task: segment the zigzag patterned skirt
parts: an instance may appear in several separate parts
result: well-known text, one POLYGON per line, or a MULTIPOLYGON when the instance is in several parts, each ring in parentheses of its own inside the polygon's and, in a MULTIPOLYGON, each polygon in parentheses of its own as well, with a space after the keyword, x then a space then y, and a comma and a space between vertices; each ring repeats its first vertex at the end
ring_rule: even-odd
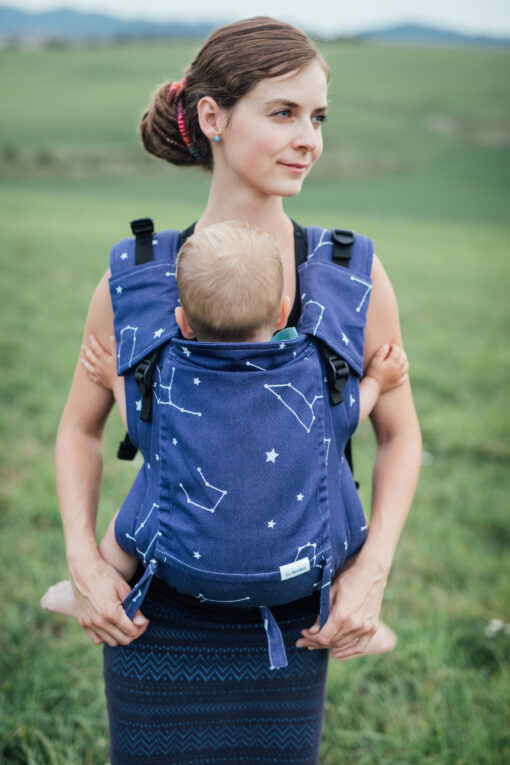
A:
POLYGON ((327 651, 311 651, 294 647, 302 628, 311 626, 318 612, 318 600, 311 598, 272 609, 283 634, 289 663, 287 668, 271 671, 268 662, 266 638, 259 612, 244 611, 197 604, 194 599, 179 595, 155 579, 142 607, 150 623, 144 635, 130 645, 104 648, 104 671, 110 727, 112 765, 275 765, 314 765, 318 762, 324 706, 328 655, 327 651))

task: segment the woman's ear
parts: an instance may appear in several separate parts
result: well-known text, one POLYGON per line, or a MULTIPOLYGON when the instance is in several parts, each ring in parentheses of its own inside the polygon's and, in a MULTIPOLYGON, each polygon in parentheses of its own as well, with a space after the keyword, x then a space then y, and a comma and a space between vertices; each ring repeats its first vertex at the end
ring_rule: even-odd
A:
POLYGON ((186 317, 183 309, 180 305, 175 308, 175 318, 181 332, 184 338, 191 340, 195 338, 195 333, 189 324, 186 317))
POLYGON ((198 101, 197 110, 200 128, 205 136, 211 141, 220 134, 226 123, 226 117, 225 110, 220 108, 214 99, 209 96, 205 96, 198 101))
POLYGON ((287 324, 288 318, 290 314, 291 308, 291 304, 290 297, 285 294, 282 298, 279 314, 275 325, 275 329, 278 330, 283 329, 287 324))

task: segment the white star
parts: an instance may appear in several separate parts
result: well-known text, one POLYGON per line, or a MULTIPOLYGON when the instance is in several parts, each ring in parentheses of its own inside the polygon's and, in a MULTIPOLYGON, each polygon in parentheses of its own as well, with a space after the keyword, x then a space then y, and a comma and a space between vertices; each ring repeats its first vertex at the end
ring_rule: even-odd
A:
POLYGON ((351 393, 350 398, 350 406, 352 407, 356 401, 356 400, 352 395, 351 393))
POLYGON ((201 558, 201 554, 197 551, 193 552, 194 558, 199 559, 201 558))
POLYGON ((274 447, 270 452, 266 452, 266 462, 270 462, 275 463, 276 459, 279 455, 279 454, 275 452, 274 447))
POLYGON ((150 463, 147 463, 147 469, 150 470, 151 468, 151 467, 150 463))
POLYGON ((173 275, 175 275, 170 272, 166 272, 165 275, 167 277, 169 277, 173 275))
POLYGON ((117 286, 116 290, 117 294, 122 294, 123 290, 122 286, 118 285, 120 286, 117 286))
POLYGON ((186 347, 183 347, 182 349, 184 354, 188 357, 191 355, 191 351, 186 347))
POLYGON ((268 527, 272 529, 275 525, 275 524, 274 520, 270 520, 272 521, 267 522, 268 527))
POLYGON ((344 342, 344 344, 349 345, 349 339, 342 331, 342 342, 344 342))
POLYGON ((279 348, 283 350, 284 348, 285 350, 285 343, 283 342, 281 342, 279 346, 279 348))
POLYGON ((303 501, 304 497, 305 496, 301 493, 300 492, 297 496, 297 500, 299 501, 303 501))
POLYGON ((158 330, 154 332, 154 338, 160 338, 161 336, 164 332, 165 331, 164 328, 159 328, 158 330))
POLYGON ((158 240, 157 239, 153 239, 152 242, 153 245, 157 245, 158 244, 158 240))
POLYGON ((136 411, 141 411, 142 405, 142 400, 140 399, 136 401, 136 411))
POLYGON ((178 442, 176 438, 173 438, 172 441, 173 445, 177 445, 178 442))
POLYGON ((201 381, 200 380, 198 377, 195 377, 193 381, 194 385, 199 385, 201 381))
POLYGON ((125 260, 128 258, 128 254, 125 252, 121 254, 120 259, 124 261, 125 260))
POLYGON ((160 457, 159 459, 159 454, 155 454, 155 457, 156 461, 159 461, 160 457))

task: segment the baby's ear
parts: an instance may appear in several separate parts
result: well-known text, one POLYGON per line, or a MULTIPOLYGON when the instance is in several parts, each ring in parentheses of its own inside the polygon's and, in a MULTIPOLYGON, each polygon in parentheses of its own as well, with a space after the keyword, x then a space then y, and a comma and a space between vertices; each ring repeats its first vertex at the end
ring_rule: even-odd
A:
POLYGON ((188 322, 183 309, 180 305, 175 308, 175 318, 181 332, 184 338, 191 340, 195 338, 195 334, 188 322))
POLYGON ((288 318, 290 314, 291 308, 291 304, 290 297, 285 294, 282 298, 280 309, 275 328, 277 330, 283 329, 287 324, 288 318))

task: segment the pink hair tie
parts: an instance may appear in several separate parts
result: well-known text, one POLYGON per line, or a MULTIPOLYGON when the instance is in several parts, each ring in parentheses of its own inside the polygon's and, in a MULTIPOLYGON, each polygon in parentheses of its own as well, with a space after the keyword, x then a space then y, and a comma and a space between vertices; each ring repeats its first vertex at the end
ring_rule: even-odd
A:
POLYGON ((187 148, 189 153, 195 158, 199 159, 199 154, 193 146, 191 141, 187 133, 185 123, 183 103, 182 104, 182 97, 177 103, 177 122, 182 139, 187 148))
POLYGON ((185 87, 186 81, 186 76, 179 82, 173 83, 167 93, 166 100, 169 106, 171 105, 178 91, 185 87))

